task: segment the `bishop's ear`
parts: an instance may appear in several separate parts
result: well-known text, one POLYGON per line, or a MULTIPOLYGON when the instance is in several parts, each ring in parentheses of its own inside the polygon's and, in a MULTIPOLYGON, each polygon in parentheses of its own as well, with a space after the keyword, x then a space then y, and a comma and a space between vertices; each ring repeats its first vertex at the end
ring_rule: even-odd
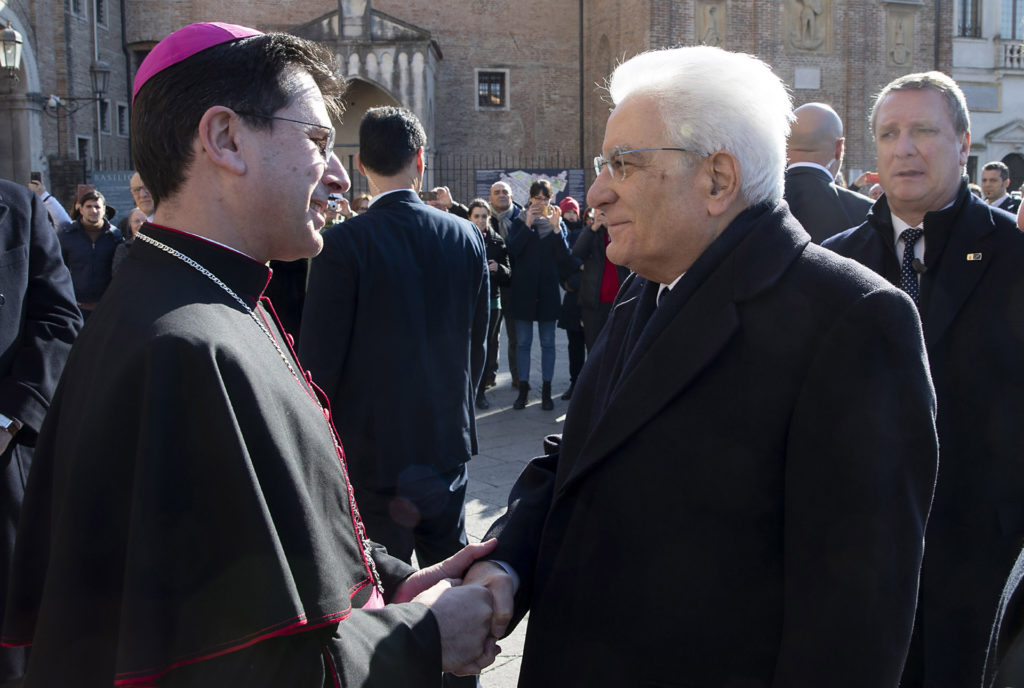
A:
POLYGON ((246 170, 244 152, 246 145, 255 145, 252 136, 255 132, 245 125, 239 116, 232 109, 222 106, 215 106, 208 109, 201 117, 197 133, 202 155, 215 166, 236 174, 243 174, 246 170))

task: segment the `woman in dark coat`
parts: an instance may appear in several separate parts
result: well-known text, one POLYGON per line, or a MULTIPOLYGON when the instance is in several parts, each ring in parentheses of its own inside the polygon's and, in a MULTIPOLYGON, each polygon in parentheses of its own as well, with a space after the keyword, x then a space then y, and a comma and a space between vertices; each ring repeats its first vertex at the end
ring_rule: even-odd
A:
POLYGON ((542 409, 552 410, 551 387, 555 361, 555 327, 561 308, 559 285, 561 280, 560 268, 567 271, 567 263, 574 260, 569 251, 561 221, 560 209, 550 204, 553 194, 550 181, 540 180, 531 184, 529 204, 526 211, 513 220, 508 232, 508 247, 514 269, 512 273, 509 304, 504 304, 515 323, 517 342, 517 359, 519 371, 519 396, 513 405, 514 409, 525 409, 529 391, 530 361, 533 333, 533 323, 537 322, 542 356, 542 409))

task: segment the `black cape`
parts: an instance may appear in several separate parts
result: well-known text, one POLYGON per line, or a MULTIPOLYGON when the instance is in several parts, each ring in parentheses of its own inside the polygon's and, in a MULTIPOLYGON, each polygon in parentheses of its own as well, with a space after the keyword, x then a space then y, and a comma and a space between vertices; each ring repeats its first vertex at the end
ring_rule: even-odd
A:
MULTIPOLYGON (((282 348, 281 354, 245 310, 209 278, 176 257, 139 240, 74 347, 39 440, 20 525, 3 644, 34 644, 25 686, 152 685, 171 671, 252 647, 272 647, 268 640, 318 630, 310 659, 345 685, 402 685, 401 679, 441 671, 436 622, 422 605, 400 605, 372 611, 359 610, 371 596, 375 562, 387 587, 413 570, 362 541, 342 449, 266 300, 257 311, 282 348), (380 651, 395 651, 395 662, 381 662, 380 651)), ((193 235, 146 224, 143 233, 179 250, 212 272, 253 308, 270 278, 268 267, 193 235)))

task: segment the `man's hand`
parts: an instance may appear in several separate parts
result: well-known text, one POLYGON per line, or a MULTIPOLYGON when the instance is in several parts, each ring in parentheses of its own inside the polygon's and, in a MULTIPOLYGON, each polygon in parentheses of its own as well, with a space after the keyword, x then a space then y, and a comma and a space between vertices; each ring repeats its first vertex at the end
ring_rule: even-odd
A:
POLYGON ((33 180, 28 183, 28 187, 31 189, 41 198, 47 193, 46 189, 43 185, 41 181, 37 180, 33 180))
POLYGON ((437 564, 414 573, 401 583, 392 598, 392 602, 399 603, 410 601, 418 595, 445 579, 459 579, 468 568, 478 559, 489 554, 497 546, 497 540, 493 538, 487 542, 468 545, 452 556, 437 564))
POLYGON ((498 268, 498 265, 495 260, 491 259, 493 260, 488 260, 488 270, 491 272, 497 272, 498 268))
POLYGON ((347 219, 351 218, 354 214, 351 209, 350 204, 347 198, 342 197, 336 201, 338 214, 347 219))
POLYGON ((411 601, 422 603, 430 609, 437 623, 441 640, 442 670, 459 675, 477 674, 493 662, 500 649, 490 631, 493 614, 490 591, 486 588, 474 585, 462 585, 460 580, 444 579, 418 595, 411 601))
POLYGON ((486 587, 491 592, 493 611, 490 633, 495 639, 503 637, 513 616, 513 601, 515 590, 515 585, 511 576, 499 565, 491 561, 479 561, 472 566, 466 574, 462 584, 486 587))
POLYGON ((449 188, 445 186, 440 186, 431 190, 436 194, 436 200, 432 201, 427 201, 428 204, 443 211, 449 211, 453 204, 453 200, 449 188))
POLYGON ((12 440, 13 436, 8 432, 0 429, 0 454, 2 454, 6 451, 12 440))

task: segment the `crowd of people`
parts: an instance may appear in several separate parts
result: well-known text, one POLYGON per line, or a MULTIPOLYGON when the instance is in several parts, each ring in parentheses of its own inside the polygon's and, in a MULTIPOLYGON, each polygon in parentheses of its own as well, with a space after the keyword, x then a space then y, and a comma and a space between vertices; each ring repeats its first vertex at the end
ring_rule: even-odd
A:
POLYGON ((530 612, 519 685, 984 688, 1024 685, 1024 318, 1024 239, 1006 165, 987 162, 975 194, 964 172, 972 135, 960 86, 941 72, 908 74, 884 86, 870 108, 878 168, 845 186, 843 122, 825 102, 793 106, 784 83, 756 57, 704 46, 650 51, 625 61, 609 77, 611 109, 587 198, 557 197, 549 181, 537 180, 519 205, 503 180, 463 206, 445 185, 424 189, 426 134, 412 111, 372 107, 359 124, 358 169, 371 192, 349 199, 350 180, 332 149, 344 88, 328 49, 303 39, 220 22, 187 25, 160 42, 138 68, 133 91, 134 208, 117 228, 100 192, 83 187, 69 216, 41 184, 0 183, 0 451, 5 460, 0 537, 0 680, 15 686, 472 686, 500 652, 499 642, 530 612), (476 419, 497 379, 502 325, 517 411, 530 404, 533 339, 540 341, 540 408, 553 409, 556 330, 567 332, 569 381, 564 433, 545 438, 546 454, 528 463, 482 543, 470 545, 464 527, 468 465, 477 452, 476 419))

